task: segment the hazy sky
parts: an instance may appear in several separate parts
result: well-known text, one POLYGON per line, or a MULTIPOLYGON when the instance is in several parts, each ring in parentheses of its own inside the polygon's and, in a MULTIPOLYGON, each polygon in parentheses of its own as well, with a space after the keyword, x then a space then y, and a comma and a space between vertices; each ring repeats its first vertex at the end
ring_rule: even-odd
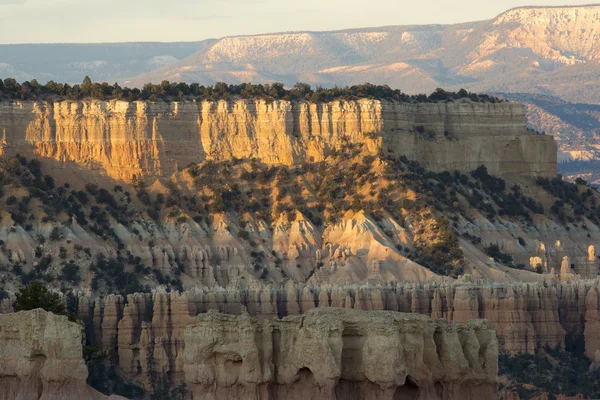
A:
POLYGON ((332 30, 346 28, 405 24, 450 23, 489 19, 510 8, 527 5, 581 5, 581 0, 468 0, 235 0, 0 0, 0 43, 93 42, 158 41, 193 41, 232 35, 305 30, 332 30))

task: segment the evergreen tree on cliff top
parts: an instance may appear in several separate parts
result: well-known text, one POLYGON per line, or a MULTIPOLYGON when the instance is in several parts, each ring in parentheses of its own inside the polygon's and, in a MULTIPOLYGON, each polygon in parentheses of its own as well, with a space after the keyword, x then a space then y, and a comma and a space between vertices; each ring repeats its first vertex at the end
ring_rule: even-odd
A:
POLYGON ((38 281, 34 281, 21 290, 21 292, 16 295, 16 303, 15 305, 16 311, 26 311, 40 308, 58 315, 66 315, 66 309, 59 294, 50 292, 44 284, 38 281))

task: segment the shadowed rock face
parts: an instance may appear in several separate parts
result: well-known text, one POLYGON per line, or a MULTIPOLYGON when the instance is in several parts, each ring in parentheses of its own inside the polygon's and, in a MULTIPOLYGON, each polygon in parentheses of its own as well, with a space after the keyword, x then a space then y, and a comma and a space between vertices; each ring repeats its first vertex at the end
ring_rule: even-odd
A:
POLYGON ((19 153, 26 156, 46 157, 61 162, 64 167, 78 166, 103 172, 112 178, 130 181, 133 174, 151 177, 169 176, 191 163, 209 159, 256 158, 268 164, 294 165, 310 159, 323 160, 332 149, 340 147, 345 140, 363 144, 373 152, 384 147, 419 162, 426 168, 435 171, 470 171, 484 163, 493 175, 554 176, 556 172, 556 145, 550 136, 534 135, 527 131, 524 106, 512 103, 476 103, 468 102, 425 104, 413 104, 363 99, 356 101, 338 101, 322 104, 282 101, 267 103, 261 100, 237 100, 233 101, 164 103, 109 101, 58 102, 53 104, 34 102, 0 103, 0 155, 19 153))
POLYGON ((212 312, 199 316, 196 323, 186 328, 184 368, 186 380, 192 385, 195 400, 227 398, 232 399, 416 399, 473 399, 494 398, 496 387, 498 345, 493 328, 487 321, 476 320, 464 325, 449 324, 445 321, 414 314, 325 308, 308 311, 307 315, 267 321, 262 325, 245 314, 236 317, 212 312))
MULTIPOLYGON (((157 345, 152 351, 157 358, 156 368, 162 372, 169 372, 169 366, 176 363, 195 399, 390 399, 468 399, 491 398, 496 391, 498 344, 494 330, 489 322, 475 319, 464 325, 451 324, 441 319, 435 320, 423 315, 392 312, 328 308, 310 310, 305 315, 271 319, 260 323, 245 312, 238 316, 220 314, 214 310, 195 318, 177 316, 178 302, 173 300, 169 308, 174 310, 173 324, 160 323, 163 314, 155 314, 153 319, 154 330, 144 330, 141 336, 149 336, 157 345), (175 360, 164 358, 177 353, 175 360), (173 347, 160 347, 170 341, 173 347)), ((0 400, 35 399, 102 400, 107 398, 86 385, 88 371, 82 358, 81 327, 63 317, 39 310, 0 315, 0 400)), ((102 342, 111 343, 112 334, 102 321, 102 342)), ((118 325, 125 336, 126 326, 118 325)), ((108 400, 123 399, 112 395, 108 400)), ((156 301, 165 305, 163 298, 156 301)))
POLYGON ((600 347, 594 333, 598 325, 598 281, 583 281, 575 284, 570 283, 548 286, 533 284, 476 285, 466 284, 375 286, 321 286, 290 284, 280 289, 268 286, 243 289, 229 288, 198 288, 181 294, 161 292, 129 295, 126 300, 119 296, 110 296, 100 299, 82 297, 79 301, 79 314, 89 320, 92 335, 88 338, 95 344, 118 353, 121 370, 133 378, 143 379, 147 372, 147 350, 152 349, 157 369, 180 381, 184 379, 185 340, 184 333, 187 326, 194 323, 197 315, 213 310, 232 315, 247 313, 261 322, 275 318, 305 314, 316 308, 331 307, 369 311, 382 310, 419 314, 463 324, 473 319, 485 318, 493 325, 501 351, 514 352, 531 352, 547 344, 553 347, 564 344, 566 334, 585 334, 586 354, 593 357, 600 347))
MULTIPOLYGON (((82 330, 80 325, 68 321, 67 317, 55 315, 40 309, 36 310, 9 314, 0 314, 0 400, 101 400, 107 398, 86 385, 88 371, 82 356, 82 330)), ((116 400, 122 397, 111 395, 110 399, 116 400)))

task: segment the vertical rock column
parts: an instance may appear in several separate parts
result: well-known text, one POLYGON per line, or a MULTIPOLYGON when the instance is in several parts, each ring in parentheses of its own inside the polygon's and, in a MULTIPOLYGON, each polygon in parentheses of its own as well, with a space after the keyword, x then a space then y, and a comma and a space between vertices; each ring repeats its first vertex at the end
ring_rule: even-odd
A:
POLYGON ((535 349, 536 339, 536 333, 527 309, 526 299, 512 286, 504 287, 484 287, 482 292, 483 308, 483 313, 482 317, 490 321, 496 330, 500 347, 509 352, 526 352, 533 353, 535 349))

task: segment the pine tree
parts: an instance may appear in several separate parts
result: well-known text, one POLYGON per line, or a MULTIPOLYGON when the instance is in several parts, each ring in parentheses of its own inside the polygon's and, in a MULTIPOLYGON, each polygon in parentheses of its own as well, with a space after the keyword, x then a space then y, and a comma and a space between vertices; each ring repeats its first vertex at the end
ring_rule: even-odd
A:
POLYGON ((40 308, 58 315, 66 315, 66 309, 58 293, 51 293, 44 284, 38 281, 32 282, 19 293, 16 295, 16 311, 23 311, 36 309, 40 308))
POLYGON ((91 90, 92 86, 92 82, 88 75, 86 76, 83 81, 82 85, 81 86, 81 92, 86 96, 90 95, 91 90))

